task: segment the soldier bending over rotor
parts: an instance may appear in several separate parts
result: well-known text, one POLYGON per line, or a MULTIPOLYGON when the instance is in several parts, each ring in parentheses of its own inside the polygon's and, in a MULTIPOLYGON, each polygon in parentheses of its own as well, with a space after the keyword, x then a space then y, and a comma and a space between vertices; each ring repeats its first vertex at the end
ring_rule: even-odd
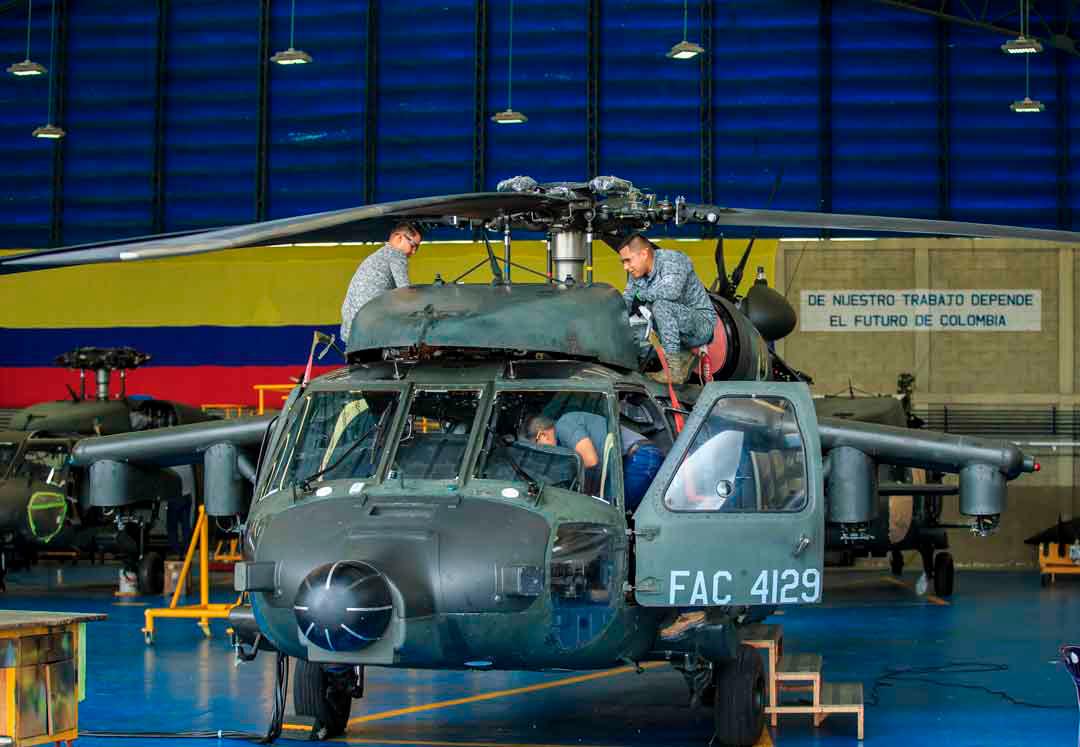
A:
MULTIPOLYGON (((696 275, 690 259, 681 252, 659 248, 641 234, 635 233, 623 241, 618 250, 624 269, 631 275, 623 295, 631 317, 647 307, 665 355, 673 383, 685 383, 695 358, 690 350, 711 343, 718 317, 702 283, 696 275)), ((662 371, 648 374, 655 380, 666 383, 667 379, 662 371)), ((641 340, 643 349, 648 350, 648 340, 641 340)))

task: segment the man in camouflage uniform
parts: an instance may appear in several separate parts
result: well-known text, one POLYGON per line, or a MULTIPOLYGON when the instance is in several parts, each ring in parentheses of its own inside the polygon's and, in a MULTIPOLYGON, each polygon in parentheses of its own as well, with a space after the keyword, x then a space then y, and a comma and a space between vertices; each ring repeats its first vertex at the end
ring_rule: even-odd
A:
MULTIPOLYGON (((633 314, 643 305, 651 311, 651 319, 664 351, 673 383, 685 383, 694 361, 690 349, 711 343, 718 316, 687 255, 677 251, 661 249, 640 234, 634 234, 621 243, 618 251, 624 268, 630 276, 623 296, 629 313, 633 314)), ((662 371, 649 375, 657 381, 667 382, 662 371)))
POLYGON ((361 307, 384 291, 409 285, 408 260, 416 253, 423 238, 422 233, 417 225, 411 222, 401 222, 392 229, 385 245, 361 262, 354 274, 342 305, 341 339, 347 346, 354 317, 361 307))

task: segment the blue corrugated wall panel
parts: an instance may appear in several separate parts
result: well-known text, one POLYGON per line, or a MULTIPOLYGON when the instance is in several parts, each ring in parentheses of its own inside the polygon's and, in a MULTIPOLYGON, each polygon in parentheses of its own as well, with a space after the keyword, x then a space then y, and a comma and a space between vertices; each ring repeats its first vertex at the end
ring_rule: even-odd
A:
POLYGON ((485 127, 487 140, 485 186, 493 190, 499 180, 524 173, 540 181, 580 180, 587 177, 586 82, 587 3, 580 0, 556 0, 544 3, 515 2, 514 15, 512 105, 529 118, 526 125, 499 125, 490 121, 491 114, 507 109, 509 0, 491 0, 488 5, 489 23, 488 65, 485 127))
POLYGON ((833 35, 830 62, 832 86, 832 207, 835 212, 887 214, 929 218, 938 217, 939 165, 936 18, 857 0, 844 0, 833 4, 832 21, 833 35))
MULTIPOLYGON (((367 3, 345 3, 323 0, 296 3, 295 46, 314 56, 312 65, 271 66, 269 115, 270 127, 268 217, 284 217, 363 204, 366 29, 367 3)), ((274 0, 270 43, 275 52, 289 46, 290 0, 274 0)))
MULTIPOLYGON (((5 73, 0 80, 0 158, 4 185, 0 193, 0 245, 13 247, 42 246, 48 244, 51 221, 53 143, 30 138, 33 129, 45 123, 47 116, 49 77, 17 78, 5 73)), ((4 66, 26 58, 26 2, 20 2, 12 11, 0 14, 0 58, 4 66)), ((34 7, 30 58, 49 67, 49 42, 50 38, 49 3, 38 1, 34 7)))
POLYGON ((211 0, 186 0, 169 3, 169 20, 166 39, 167 75, 165 86, 164 167, 165 229, 180 230, 253 221, 258 125, 257 117, 258 45, 258 0, 222 3, 211 0))
MULTIPOLYGON (((712 190, 717 204, 764 207, 778 172, 784 174, 773 208, 914 215, 1045 226, 1074 224, 1080 201, 1080 137, 1074 136, 1080 105, 1071 89, 1080 78, 1080 60, 1050 51, 1031 60, 1031 93, 1048 107, 1043 115, 1017 116, 1007 106, 1024 95, 1023 62, 1000 53, 1001 36, 863 0, 712 0, 712 48, 705 64, 712 79, 712 190), (939 58, 940 30, 948 44, 939 58)), ((376 201, 473 189, 477 0, 381 3, 377 15, 378 65, 371 82, 367 70, 368 4, 307 0, 296 4, 296 46, 314 55, 313 66, 269 67, 265 202, 269 218, 356 205, 365 198, 365 173, 372 173, 376 201), (375 144, 375 162, 364 163, 368 142, 375 144), (371 93, 377 108, 365 111, 371 93)), ((158 3, 83 0, 68 3, 63 125, 69 136, 59 144, 31 139, 30 131, 47 119, 47 80, 0 78, 0 246, 47 245, 52 224, 54 152, 62 154, 61 237, 65 243, 148 233, 154 226, 154 157, 158 3)), ((259 148, 260 1, 169 0, 161 135, 164 228, 174 230, 247 222, 255 217, 259 148)), ((702 197, 701 61, 670 61, 663 55, 682 35, 682 3, 677 0, 601 0, 599 36, 599 171, 627 177, 663 196, 702 197)), ((510 0, 487 0, 484 187, 521 172, 545 181, 588 176, 587 79, 589 2, 514 0, 513 106, 530 117, 522 126, 496 126, 488 117, 506 106, 510 0)), ((0 62, 4 66, 25 56, 25 2, 0 4, 0 62)), ((290 0, 271 0, 270 53, 288 45, 290 0)), ((35 2, 33 58, 49 61, 49 2, 35 2)), ((688 39, 701 39, 701 1, 689 2, 688 39)))
POLYGON ((714 80, 714 194, 716 203, 740 207, 762 207, 766 204, 778 170, 783 169, 783 180, 773 203, 773 208, 817 210, 821 199, 818 168, 819 134, 819 59, 818 4, 792 0, 730 0, 716 3, 714 30, 715 52, 711 55, 714 80))
POLYGON ((418 0, 406 3, 381 3, 379 15, 378 103, 376 201, 387 201, 417 196, 469 192, 472 186, 474 15, 472 3, 455 0, 418 0))
POLYGON ((63 242, 76 243, 112 236, 119 237, 152 233, 152 184, 157 6, 118 0, 69 3, 67 65, 64 88, 67 136, 59 146, 64 148, 63 242))
POLYGON ((950 161, 951 187, 950 200, 951 214, 954 219, 1052 227, 1057 223, 1057 168, 1055 83, 1053 55, 1043 54, 1031 59, 1031 94, 1046 105, 1046 113, 1021 115, 1010 111, 1009 103, 1024 96, 1024 61, 1004 55, 998 48, 1001 40, 973 29, 955 26, 950 29, 950 74, 951 144, 950 161))
MULTIPOLYGON (((670 61, 665 56, 670 47, 682 38, 682 2, 675 0, 615 0, 603 3, 601 19, 600 116, 600 173, 621 176, 664 197, 684 196, 691 201, 700 201, 700 127, 699 64, 697 60, 670 61)), ((701 38, 697 15, 691 27, 694 38, 701 38)))

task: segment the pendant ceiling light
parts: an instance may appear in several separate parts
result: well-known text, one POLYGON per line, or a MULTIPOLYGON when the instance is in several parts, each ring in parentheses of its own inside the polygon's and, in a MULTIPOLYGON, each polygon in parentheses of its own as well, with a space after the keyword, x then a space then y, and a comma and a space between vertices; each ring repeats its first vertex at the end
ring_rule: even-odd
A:
MULTIPOLYGON (((1030 53, 1024 55, 1025 69, 1025 98, 1010 103, 1010 109, 1016 113, 1038 113, 1044 111, 1045 107, 1040 101, 1031 99, 1030 94, 1030 53)), ((1021 0, 1021 30, 1019 39, 1014 41, 1025 40, 1029 22, 1026 0, 1021 0)), ((1035 52, 1042 51, 1040 45, 1035 52)), ((1001 45, 1004 50, 1006 45, 1001 45)))
POLYGON ((666 56, 671 59, 682 60, 692 59, 705 52, 704 48, 698 44, 688 41, 688 0, 684 0, 683 27, 683 36, 682 41, 678 42, 667 52, 666 56))
MULTIPOLYGON (((34 129, 32 135, 36 138, 58 140, 67 135, 61 127, 52 123, 54 88, 55 74, 49 78, 48 105, 48 114, 47 123, 34 129)), ((50 50, 50 67, 55 68, 56 42, 56 0, 52 0, 51 15, 50 50)))
POLYGON ((313 61, 312 56, 303 50, 299 50, 294 47, 295 15, 295 0, 292 0, 291 4, 290 23, 290 37, 288 49, 276 53, 269 59, 273 62, 282 65, 286 65, 307 64, 313 61))
POLYGON ((513 20, 514 2, 510 0, 509 9, 508 74, 508 86, 507 109, 496 113, 491 117, 492 121, 498 124, 521 124, 527 122, 528 118, 522 113, 512 110, 512 76, 513 40, 513 20))
POLYGON ((45 75, 48 69, 42 64, 32 61, 30 57, 32 8, 32 0, 27 0, 27 25, 26 56, 23 61, 12 64, 6 68, 7 72, 19 77, 25 77, 45 75))

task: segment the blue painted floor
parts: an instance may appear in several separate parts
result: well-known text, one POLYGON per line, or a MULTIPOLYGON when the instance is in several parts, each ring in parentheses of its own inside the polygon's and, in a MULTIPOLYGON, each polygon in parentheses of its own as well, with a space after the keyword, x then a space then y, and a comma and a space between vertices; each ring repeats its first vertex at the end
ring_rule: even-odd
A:
MULTIPOLYGON (((1077 698, 1070 678, 1056 658, 1059 644, 1080 641, 1080 582, 1063 578, 1053 588, 1040 589, 1036 573, 958 573, 956 594, 947 606, 917 596, 912 589, 916 576, 908 574, 900 585, 879 573, 833 572, 827 578, 825 605, 791 610, 774 620, 785 625, 787 651, 817 651, 824 655, 826 681, 862 681, 868 700, 874 700, 875 682, 893 668, 950 666, 969 670, 899 676, 876 687, 877 702, 866 707, 866 744, 881 747, 920 744, 974 745, 1071 744, 1077 739, 1077 698), (1046 708, 1011 703, 983 689, 1005 692, 1010 698, 1046 708)), ((576 674, 450 673, 369 669, 366 698, 355 703, 348 742, 371 745, 428 745, 434 747, 471 747, 478 744, 523 745, 660 745, 705 747, 711 734, 711 714, 688 710, 682 677, 663 666, 641 674, 621 673, 576 683, 562 683, 576 674), (384 712, 539 684, 553 684, 549 688, 396 716, 384 712)), ((109 620, 89 626, 87 698, 80 708, 80 727, 84 731, 137 731, 236 730, 263 734, 272 708, 273 656, 261 655, 257 661, 235 668, 222 623, 214 623, 214 638, 205 639, 192 621, 160 621, 155 646, 145 647, 140 630, 146 603, 160 603, 160 598, 118 602, 106 591, 33 593, 15 589, 1 599, 8 608, 107 612, 109 620)), ((815 731, 804 716, 787 716, 762 744, 795 745, 856 745, 854 717, 834 715, 815 731)), ((182 745, 243 744, 239 740, 82 737, 79 745, 182 745)), ((305 733, 287 731, 284 739, 304 739, 305 733)), ((223 592, 215 601, 228 601, 231 595, 223 592)))

